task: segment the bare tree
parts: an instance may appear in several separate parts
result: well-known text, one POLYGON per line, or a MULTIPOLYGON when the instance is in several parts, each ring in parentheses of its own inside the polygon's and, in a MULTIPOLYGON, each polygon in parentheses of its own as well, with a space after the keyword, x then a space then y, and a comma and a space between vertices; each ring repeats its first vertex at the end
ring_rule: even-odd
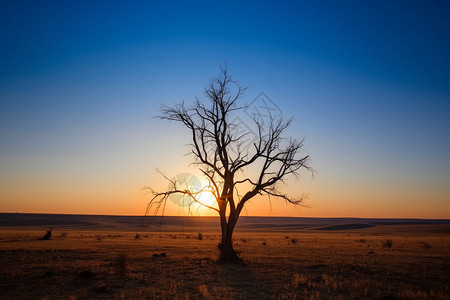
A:
POLYGON ((281 136, 293 120, 274 117, 266 124, 258 117, 254 118, 256 137, 250 145, 246 144, 250 132, 233 118, 237 112, 246 108, 238 103, 245 90, 229 76, 226 65, 220 68, 220 77, 213 78, 204 92, 209 103, 205 104, 197 99, 192 107, 187 107, 184 102, 173 107, 163 105, 159 118, 166 120, 180 122, 190 131, 192 141, 191 145, 191 154, 196 158, 194 162, 210 183, 201 190, 194 190, 187 188, 181 188, 180 184, 164 176, 171 184, 172 189, 162 192, 157 192, 149 188, 153 196, 148 205, 147 212, 150 207, 154 206, 158 209, 165 206, 167 199, 173 194, 182 194, 188 197, 192 203, 197 203, 219 213, 222 237, 218 247, 220 251, 220 261, 234 261, 239 259, 233 248, 233 233, 241 212, 245 204, 256 195, 266 195, 279 198, 296 205, 301 205, 304 197, 292 198, 279 190, 279 186, 289 175, 298 176, 301 169, 312 170, 308 165, 309 156, 300 154, 304 141, 285 137, 281 136), (206 192, 211 193, 216 201, 215 206, 208 205, 201 200, 200 194, 206 192), (239 192, 246 189, 244 193, 239 192))

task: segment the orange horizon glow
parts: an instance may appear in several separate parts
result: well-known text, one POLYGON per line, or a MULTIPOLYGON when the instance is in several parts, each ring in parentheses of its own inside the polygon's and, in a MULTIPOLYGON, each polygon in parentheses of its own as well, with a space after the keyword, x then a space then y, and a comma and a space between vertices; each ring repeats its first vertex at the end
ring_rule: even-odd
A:
MULTIPOLYGON (((433 189, 433 185, 425 183, 413 185, 407 182, 378 189, 378 183, 370 184, 356 180, 342 180, 338 183, 318 174, 314 178, 304 176, 298 180, 290 180, 282 189, 293 195, 307 194, 304 207, 287 204, 284 201, 257 196, 249 201, 244 207, 241 216, 293 217, 392 218, 450 219, 450 212, 446 195, 450 192, 449 188, 438 190, 433 189)), ((144 215, 150 196, 143 188, 145 181, 156 183, 152 187, 160 191, 167 189, 167 182, 157 173, 152 181, 143 179, 153 172, 149 168, 141 167, 121 176, 119 172, 103 177, 86 177, 76 185, 64 178, 53 178, 49 181, 48 176, 40 175, 40 180, 35 180, 26 188, 21 188, 12 184, 1 190, 3 200, 0 208, 1 212, 112 215, 144 215), (48 182, 54 183, 49 187, 48 182)), ((163 215, 170 216, 218 216, 216 212, 204 208, 188 210, 168 201, 163 215)), ((176 153, 166 152, 155 158, 162 161, 165 153, 170 156, 179 157, 176 153)), ((168 167, 167 174, 178 174, 176 166, 168 167)), ((180 169, 184 172, 193 171, 190 169, 180 169)))
MULTIPOLYGON (((325 205, 320 206, 321 202, 315 201, 317 205, 311 205, 312 201, 307 201, 312 207, 306 207, 296 206, 272 200, 272 205, 270 205, 267 199, 254 199, 247 203, 240 216, 269 217, 290 217, 335 218, 374 218, 443 219, 449 219, 448 213, 445 209, 445 205, 439 208, 435 207, 425 211, 420 207, 410 206, 409 210, 402 207, 392 207, 387 214, 383 205, 375 205, 365 209, 363 205, 357 206, 353 205, 351 210, 343 203, 333 206, 329 205, 325 205)), ((15 205, 16 210, 4 206, 1 212, 8 213, 30 213, 53 214, 66 214, 70 215, 74 214, 91 215, 116 215, 143 216, 145 212, 146 201, 138 196, 136 199, 127 202, 131 206, 126 206, 117 199, 114 204, 107 208, 92 203, 102 203, 99 201, 89 201, 83 205, 79 202, 75 203, 67 201, 65 205, 55 206, 54 203, 41 201, 41 209, 33 209, 26 204, 22 207, 15 205), (48 207, 45 210, 46 203, 48 207), (72 207, 68 206, 72 203, 72 207)), ((195 207, 190 210, 178 207, 172 203, 168 202, 163 216, 209 216, 218 217, 218 213, 210 210, 204 207, 199 208, 195 207)), ((147 215, 154 215, 153 210, 147 215)), ((159 210, 158 215, 162 215, 162 210, 159 210)))

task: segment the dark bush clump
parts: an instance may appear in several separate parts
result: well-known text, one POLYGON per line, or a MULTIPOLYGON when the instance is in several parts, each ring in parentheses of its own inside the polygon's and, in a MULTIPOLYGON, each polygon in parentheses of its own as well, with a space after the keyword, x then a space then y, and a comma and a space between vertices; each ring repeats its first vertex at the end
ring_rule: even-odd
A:
POLYGON ((382 245, 384 247, 390 248, 394 245, 393 244, 392 240, 388 239, 389 240, 384 241, 382 245))

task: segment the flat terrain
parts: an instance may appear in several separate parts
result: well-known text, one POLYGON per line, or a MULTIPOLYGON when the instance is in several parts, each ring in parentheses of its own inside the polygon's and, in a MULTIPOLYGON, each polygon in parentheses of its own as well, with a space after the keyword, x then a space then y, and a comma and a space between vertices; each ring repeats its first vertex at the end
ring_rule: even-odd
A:
POLYGON ((45 216, 41 218, 17 215, 15 224, 13 216, 0 213, 0 299, 75 299, 98 298, 153 299, 450 299, 450 226, 448 221, 341 219, 288 219, 276 220, 272 218, 244 219, 235 236, 235 247, 244 261, 244 265, 216 263, 217 245, 219 239, 215 219, 167 220, 166 225, 156 224, 138 226, 132 222, 118 230, 116 222, 97 221, 89 223, 66 221, 57 224, 45 216), (50 241, 38 240, 44 235, 48 225, 53 225, 53 235, 50 241), (203 233, 200 240, 198 232, 203 233))

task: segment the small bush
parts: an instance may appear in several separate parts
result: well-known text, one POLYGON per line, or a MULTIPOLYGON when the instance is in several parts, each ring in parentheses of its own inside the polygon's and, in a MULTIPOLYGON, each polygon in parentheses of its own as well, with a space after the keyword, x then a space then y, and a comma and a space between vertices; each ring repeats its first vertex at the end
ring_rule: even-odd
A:
POLYGON ((80 278, 86 279, 94 277, 95 275, 92 271, 88 270, 85 270, 81 271, 79 275, 80 275, 80 278))
POLYGON ((200 285, 199 286, 199 291, 201 295, 202 295, 204 299, 212 299, 212 297, 208 290, 207 286, 204 284, 200 285))
POLYGON ((100 294, 104 293, 108 291, 108 289, 106 285, 98 285, 94 287, 93 290, 96 293, 100 294))
POLYGON ((199 232, 198 235, 198 240, 203 240, 203 234, 199 232))
POLYGON ((388 239, 389 240, 385 240, 382 245, 384 247, 390 248, 394 245, 393 244, 392 240, 388 239))
POLYGON ((140 240, 141 238, 141 236, 137 233, 136 232, 135 239, 136 240, 140 240))
POLYGON ((299 285, 303 285, 306 284, 307 280, 306 276, 305 275, 296 273, 293 278, 293 285, 294 289, 297 289, 299 285))
POLYGON ((420 241, 419 244, 422 248, 426 249, 430 249, 431 247, 431 245, 425 241, 420 241))
POLYGON ((291 241, 292 244, 296 244, 298 241, 298 239, 294 238, 292 238, 291 241))
POLYGON ((152 255, 152 258, 155 259, 165 258, 167 257, 166 253, 162 252, 164 253, 156 253, 152 255))
POLYGON ((332 276, 331 276, 327 274, 322 274, 322 280, 326 287, 331 288, 331 289, 336 290, 337 288, 337 283, 332 276))

